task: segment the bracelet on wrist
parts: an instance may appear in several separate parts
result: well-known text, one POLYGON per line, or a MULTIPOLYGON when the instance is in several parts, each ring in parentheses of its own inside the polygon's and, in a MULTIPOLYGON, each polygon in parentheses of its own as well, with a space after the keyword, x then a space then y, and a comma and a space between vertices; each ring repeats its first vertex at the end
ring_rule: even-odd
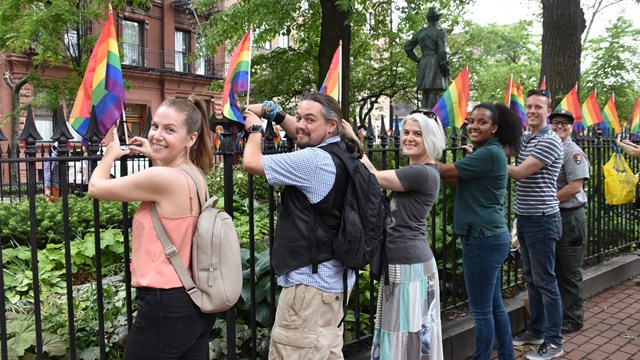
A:
POLYGON ((263 102, 262 109, 262 117, 270 121, 273 121, 277 114, 279 112, 282 110, 281 106, 280 106, 273 101, 269 100, 263 102))
POLYGON ((276 125, 280 125, 285 119, 286 118, 286 114, 284 112, 280 111, 278 111, 275 115, 273 119, 273 121, 276 125))

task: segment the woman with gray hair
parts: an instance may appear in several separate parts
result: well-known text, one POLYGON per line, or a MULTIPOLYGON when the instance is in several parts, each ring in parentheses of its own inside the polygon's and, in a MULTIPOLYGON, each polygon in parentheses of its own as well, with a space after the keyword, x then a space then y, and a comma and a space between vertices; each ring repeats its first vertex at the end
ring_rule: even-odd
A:
MULTIPOLYGON (((410 114, 401 125, 401 150, 409 159, 409 165, 397 169, 377 171, 367 157, 363 155, 363 161, 375 175, 382 188, 391 191, 386 227, 386 241, 381 253, 382 267, 371 359, 443 359, 437 264, 429 245, 426 219, 439 194, 440 180, 436 159, 440 157, 445 147, 445 136, 441 123, 433 112, 410 114)), ((343 126, 351 138, 357 138, 349 126, 343 126)))

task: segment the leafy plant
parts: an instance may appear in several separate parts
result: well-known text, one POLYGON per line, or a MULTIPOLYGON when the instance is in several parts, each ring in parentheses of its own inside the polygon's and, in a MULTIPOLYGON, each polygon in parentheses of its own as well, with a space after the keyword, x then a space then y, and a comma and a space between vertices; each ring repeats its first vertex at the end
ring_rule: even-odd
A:
MULTIPOLYGON (((6 324, 7 322, 7 347, 9 359, 16 359, 35 358, 36 332, 34 319, 32 315, 28 315, 11 312, 7 314, 6 324)), ((65 355, 67 347, 61 336, 46 332, 42 332, 43 352, 52 357, 57 357, 65 355)))
MULTIPOLYGON (((3 250, 5 289, 5 296, 9 303, 14 304, 33 301, 33 273, 31 269, 31 247, 23 245, 19 245, 13 248, 7 248, 3 250)), ((56 294, 62 294, 66 293, 65 270, 65 253, 63 244, 49 244, 43 249, 38 251, 38 277, 42 293, 49 292, 56 294)), ((80 278, 84 281, 88 279, 95 279, 95 242, 93 234, 88 234, 83 238, 72 241, 70 245, 71 253, 71 268, 75 279, 80 278)), ((103 263, 103 276, 115 275, 122 272, 124 255, 123 237, 121 231, 112 229, 102 231, 100 244, 103 263)))
MULTIPOLYGON (((0 225, 2 242, 20 245, 29 245, 31 227, 29 201, 16 202, 0 203, 0 225)), ((36 221, 38 225, 37 240, 39 248, 43 248, 48 244, 62 244, 64 239, 61 226, 64 222, 62 208, 62 201, 51 203, 46 202, 43 195, 37 195, 36 200, 36 221)), ((94 200, 87 196, 69 195, 68 200, 69 217, 67 219, 72 238, 81 237, 93 232, 95 225, 93 215, 94 200)), ((99 203, 100 219, 100 225, 101 229, 116 228, 122 228, 123 220, 122 203, 103 201, 99 203)), ((127 221, 131 222, 133 215, 139 204, 135 203, 129 203, 129 217, 127 221)))

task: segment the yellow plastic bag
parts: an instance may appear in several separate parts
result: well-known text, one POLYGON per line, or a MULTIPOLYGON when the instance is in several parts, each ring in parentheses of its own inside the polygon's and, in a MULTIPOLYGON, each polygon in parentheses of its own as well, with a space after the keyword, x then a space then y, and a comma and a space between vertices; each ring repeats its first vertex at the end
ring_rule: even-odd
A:
POLYGON ((635 200, 636 186, 638 183, 638 177, 632 172, 622 154, 618 152, 615 152, 607 163, 603 166, 603 170, 605 179, 605 198, 607 202, 612 205, 617 205, 629 203, 633 203, 635 200))

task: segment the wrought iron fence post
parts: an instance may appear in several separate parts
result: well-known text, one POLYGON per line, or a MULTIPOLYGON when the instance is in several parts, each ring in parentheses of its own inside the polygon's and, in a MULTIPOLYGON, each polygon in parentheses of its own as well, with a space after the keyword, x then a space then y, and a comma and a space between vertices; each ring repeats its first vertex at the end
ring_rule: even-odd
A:
MULTIPOLYGON (((43 350, 42 327, 39 272, 38 265, 38 242, 36 210, 36 203, 35 199, 36 193, 36 162, 27 162, 27 191, 29 202, 29 216, 31 224, 30 231, 31 265, 33 284, 34 308, 36 346, 36 354, 38 359, 44 359, 43 350)), ((32 106, 29 104, 27 110, 27 115, 22 133, 19 135, 18 140, 23 141, 25 146, 24 154, 28 158, 35 158, 37 153, 36 144, 36 140, 43 140, 35 125, 32 106)))
MULTIPOLYGON (((71 254, 71 231, 69 223, 70 216, 68 196, 69 192, 68 178, 69 173, 68 160, 64 161, 56 160, 58 164, 58 169, 60 193, 62 205, 63 232, 65 255, 65 267, 66 289, 69 335, 69 356, 72 360, 77 358, 76 351, 76 342, 75 317, 73 303, 73 283, 72 278, 73 274, 71 254)), ((68 128, 64 112, 63 106, 59 105, 54 117, 54 132, 51 139, 58 144, 57 151, 57 157, 68 158, 69 154, 68 141, 74 137, 68 128)))
MULTIPOLYGON (((107 359, 106 350, 105 328, 104 319, 104 297, 102 281, 102 271, 101 240, 100 217, 99 200, 93 199, 94 234, 94 238, 96 269, 96 288, 97 298, 98 320, 98 332, 100 352, 100 359, 105 360, 107 359)), ((104 135, 99 128, 98 119, 97 121, 95 106, 92 106, 89 124, 86 132, 83 137, 88 143, 88 155, 95 155, 102 152, 100 148, 100 144, 104 137, 104 135)), ((97 165, 97 161, 91 161, 91 171, 92 173, 97 165)))
MULTIPOLYGON (((235 144, 231 127, 232 126, 230 121, 220 123, 223 127, 221 147, 223 156, 223 181, 224 209, 233 219, 233 161, 235 154, 235 144)), ((235 314, 233 309, 226 311, 227 331, 227 349, 228 347, 227 358, 230 360, 236 360, 236 339, 235 314)))

